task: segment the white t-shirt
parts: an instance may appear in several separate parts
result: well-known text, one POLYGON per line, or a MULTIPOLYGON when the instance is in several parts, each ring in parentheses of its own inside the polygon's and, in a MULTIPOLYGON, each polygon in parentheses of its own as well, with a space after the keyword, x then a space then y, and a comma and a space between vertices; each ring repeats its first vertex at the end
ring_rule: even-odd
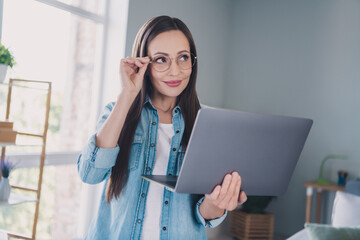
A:
MULTIPOLYGON (((164 189, 165 188, 155 183, 150 183, 147 196, 145 211, 145 216, 143 221, 143 225, 141 237, 142 240, 156 240, 160 239, 161 224, 161 213, 164 189)), ((158 128, 157 140, 156 151, 155 163, 152 174, 155 175, 166 175, 167 171, 169 156, 171 148, 171 140, 174 135, 173 125, 169 124, 159 123, 158 128)))

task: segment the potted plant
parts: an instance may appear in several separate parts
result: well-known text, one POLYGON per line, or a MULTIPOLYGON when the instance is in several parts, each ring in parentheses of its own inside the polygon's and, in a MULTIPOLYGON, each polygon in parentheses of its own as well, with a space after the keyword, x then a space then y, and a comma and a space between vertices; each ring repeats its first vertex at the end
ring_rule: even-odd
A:
POLYGON ((7 201, 9 197, 11 189, 11 187, 9 183, 9 176, 11 171, 15 168, 15 164, 14 164, 7 159, 2 158, 0 162, 0 168, 2 176, 1 180, 0 181, 0 201, 7 201))
POLYGON ((266 207, 267 207, 274 197, 270 196, 249 196, 247 200, 240 208, 236 210, 231 212, 230 225, 230 234, 234 237, 241 239, 273 239, 274 219, 274 215, 270 213, 265 212, 266 207))
POLYGON ((0 83, 2 83, 4 81, 8 67, 10 66, 12 68, 15 63, 13 55, 10 53, 9 49, 0 43, 0 83))

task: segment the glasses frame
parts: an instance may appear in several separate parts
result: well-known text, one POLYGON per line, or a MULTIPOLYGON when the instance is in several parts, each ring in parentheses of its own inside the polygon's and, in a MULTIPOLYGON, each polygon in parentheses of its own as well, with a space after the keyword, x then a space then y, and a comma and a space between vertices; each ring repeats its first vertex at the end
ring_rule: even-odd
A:
MULTIPOLYGON (((193 57, 194 61, 190 68, 186 68, 186 69, 181 68, 178 62, 179 61, 175 61, 178 66, 183 70, 187 70, 192 68, 197 62, 197 56, 196 56, 192 53, 190 51, 190 57, 193 57)), ((168 57, 170 60, 170 64, 169 62, 168 68, 162 71, 160 71, 154 68, 155 71, 160 72, 164 72, 170 69, 171 66, 174 58, 170 58, 169 56, 165 56, 168 57)), ((150 60, 149 64, 156 63, 151 59, 154 59, 150 57, 151 60, 150 60)))

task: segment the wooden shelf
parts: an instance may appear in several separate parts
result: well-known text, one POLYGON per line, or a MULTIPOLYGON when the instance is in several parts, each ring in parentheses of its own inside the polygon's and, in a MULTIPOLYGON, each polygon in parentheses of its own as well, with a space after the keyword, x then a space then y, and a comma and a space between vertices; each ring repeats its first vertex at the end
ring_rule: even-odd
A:
POLYGON ((14 143, 0 142, 0 147, 18 146, 23 147, 41 147, 45 144, 32 144, 14 143))
POLYGON ((344 186, 340 186, 336 183, 324 184, 319 183, 315 180, 316 181, 308 181, 303 183, 303 185, 306 189, 306 207, 305 218, 305 222, 310 222, 311 220, 312 202, 313 190, 316 190, 316 223, 320 223, 321 218, 322 200, 322 191, 330 191, 334 192, 339 191, 344 191, 345 187, 344 186))
POLYGON ((51 91, 51 87, 39 87, 43 83, 47 83, 49 82, 39 81, 30 80, 32 81, 27 80, 17 79, 13 79, 13 81, 8 83, 0 83, 0 85, 3 85, 7 87, 18 87, 23 88, 34 89, 46 91, 51 91), (33 86, 21 85, 21 81, 22 82, 26 84, 33 84, 33 86))
MULTIPOLYGON (((32 240, 32 238, 31 237, 16 233, 8 231, 1 229, 0 228, 0 240, 4 238, 1 238, 5 233, 5 236, 18 239, 32 240)), ((3 239, 7 239, 9 238, 5 238, 3 239)))
MULTIPOLYGON (((45 145, 42 143, 38 143, 34 144, 30 143, 29 145, 26 140, 22 139, 16 139, 16 142, 1 142, 0 140, 0 147, 18 146, 23 147, 42 147, 45 145)), ((31 133, 21 132, 17 132, 17 135, 20 135, 30 137, 31 139, 38 138, 43 139, 44 137, 44 135, 31 133)), ((30 138, 26 139, 29 140, 29 139, 30 138)))
POLYGON ((344 191, 345 187, 343 186, 339 186, 339 185, 335 183, 326 184, 322 184, 318 183, 315 179, 315 181, 311 181, 305 182, 303 184, 304 187, 309 187, 317 189, 325 190, 330 191, 344 191))
POLYGON ((11 192, 10 195, 9 199, 6 203, 6 201, 0 201, 0 207, 12 205, 15 205, 28 202, 35 202, 39 201, 35 198, 30 197, 22 195, 17 193, 11 192))
MULTIPOLYGON (((43 130, 41 134, 37 134, 22 132, 17 132, 18 135, 24 135, 28 137, 38 137, 41 141, 37 142, 36 141, 34 145, 34 141, 29 142, 25 139, 23 140, 17 139, 16 143, 0 142, 1 154, 1 159, 5 158, 6 154, 6 148, 9 147, 19 146, 30 147, 41 147, 40 161, 39 170, 39 176, 36 190, 22 187, 18 187, 12 186, 12 188, 16 188, 20 190, 24 190, 31 191, 36 193, 36 198, 32 198, 27 196, 21 195, 18 193, 11 192, 9 200, 6 202, 0 202, 0 207, 4 207, 28 202, 35 202, 35 209, 33 221, 32 233, 31 237, 26 237, 26 236, 5 231, 9 237, 23 239, 27 239, 36 240, 36 231, 39 212, 40 198, 44 166, 45 162, 46 139, 48 128, 48 122, 50 109, 51 87, 51 82, 38 81, 34 81, 19 79, 9 79, 9 83, 4 84, 8 86, 8 92, 6 106, 6 110, 5 121, 9 121, 11 119, 10 108, 12 100, 15 100, 12 93, 13 87, 30 88, 30 89, 45 90, 46 98, 43 130)), ((0 180, 1 178, 1 171, 0 173, 0 180)))

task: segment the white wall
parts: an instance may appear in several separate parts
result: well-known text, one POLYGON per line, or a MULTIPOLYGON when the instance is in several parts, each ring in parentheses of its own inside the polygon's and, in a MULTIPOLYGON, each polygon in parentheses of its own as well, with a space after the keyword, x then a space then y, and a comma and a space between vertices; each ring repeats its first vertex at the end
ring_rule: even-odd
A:
MULTIPOLYGON (((303 182, 317 178, 320 164, 325 155, 333 153, 338 154, 348 154, 349 161, 329 161, 326 166, 325 175, 336 181, 336 170, 341 169, 349 170, 351 177, 359 177, 360 163, 360 93, 360 1, 331 1, 311 0, 301 1, 271 0, 243 1, 232 1, 231 42, 230 61, 228 65, 225 92, 225 107, 258 112, 307 117, 314 119, 314 124, 286 194, 272 202, 268 210, 275 213, 275 231, 289 235, 302 228, 305 216, 305 190, 302 186, 303 182)), ((323 219, 329 221, 329 215, 323 219)))

